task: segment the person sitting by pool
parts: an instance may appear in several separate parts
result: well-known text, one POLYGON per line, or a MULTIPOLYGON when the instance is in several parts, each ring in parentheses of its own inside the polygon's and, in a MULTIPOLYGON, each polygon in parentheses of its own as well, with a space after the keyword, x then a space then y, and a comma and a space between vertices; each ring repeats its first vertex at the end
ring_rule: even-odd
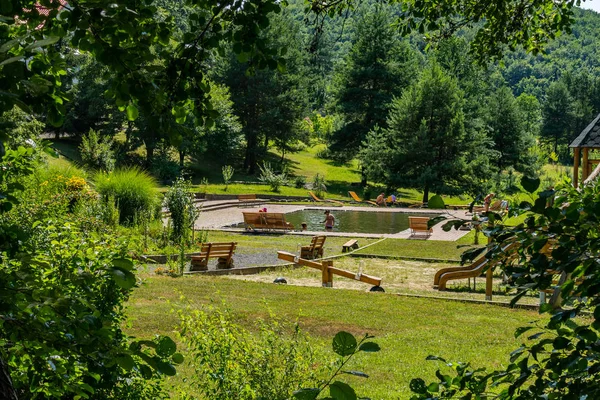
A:
POLYGON ((383 191, 376 199, 376 204, 379 206, 384 206, 386 205, 385 200, 385 195, 383 191))
POLYGON ((302 231, 306 231, 307 229, 307 224, 306 222, 302 222, 301 225, 301 229, 302 231))
POLYGON ((325 220, 322 222, 325 223, 325 230, 328 231, 332 231, 335 223, 335 217, 331 214, 329 210, 328 210, 324 212, 325 216, 325 220))
POLYGON ((489 193, 484 199, 484 212, 488 212, 493 198, 495 195, 495 193, 489 193))
POLYGON ((396 204, 397 198, 394 194, 391 194, 391 204, 394 205, 396 204))

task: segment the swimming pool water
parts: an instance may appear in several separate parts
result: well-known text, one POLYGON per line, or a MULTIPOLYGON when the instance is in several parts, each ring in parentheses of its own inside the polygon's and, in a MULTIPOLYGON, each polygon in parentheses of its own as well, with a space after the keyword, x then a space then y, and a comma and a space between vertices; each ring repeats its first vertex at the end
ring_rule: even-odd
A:
MULTIPOLYGON (((335 218, 335 224, 334 231, 341 232, 374 233, 397 233, 409 228, 408 218, 411 214, 396 212, 343 211, 338 210, 330 210, 335 218)), ((306 222, 308 231, 325 231, 324 224, 325 215, 323 210, 316 210, 306 209, 285 214, 286 220, 292 223, 296 229, 300 229, 302 222, 306 222)), ((434 215, 417 214, 421 216, 433 217, 434 215)))

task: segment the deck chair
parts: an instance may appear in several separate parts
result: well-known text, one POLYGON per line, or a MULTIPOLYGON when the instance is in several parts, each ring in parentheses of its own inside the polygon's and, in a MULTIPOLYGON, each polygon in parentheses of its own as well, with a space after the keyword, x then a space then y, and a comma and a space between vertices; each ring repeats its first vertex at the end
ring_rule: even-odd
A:
POLYGON ((368 200, 364 200, 360 199, 357 194, 353 191, 348 191, 348 193, 353 200, 358 203, 365 202, 375 206, 379 206, 378 204, 372 201, 368 200))
POLYGON ((342 206, 344 205, 344 203, 340 201, 329 199, 325 199, 325 200, 318 198, 312 191, 308 191, 309 195, 311 196, 314 201, 320 202, 324 202, 324 201, 333 203, 338 204, 342 206))
POLYGON ((323 258, 323 247, 327 236, 314 236, 311 241, 310 245, 301 247, 301 251, 300 258, 307 259, 323 258))

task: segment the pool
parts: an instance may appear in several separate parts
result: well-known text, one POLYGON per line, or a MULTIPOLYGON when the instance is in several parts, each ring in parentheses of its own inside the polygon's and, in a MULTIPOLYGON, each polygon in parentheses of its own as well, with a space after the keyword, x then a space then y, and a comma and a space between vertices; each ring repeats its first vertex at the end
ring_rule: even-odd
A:
MULTIPOLYGON (((343 211, 341 210, 330 210, 335 218, 335 224, 334 231, 341 232, 371 233, 384 234, 398 233, 409 228, 408 218, 411 214, 396 212, 343 211)), ((300 229, 302 222, 307 222, 307 230, 312 231, 324 231, 324 210, 306 209, 285 214, 286 220, 294 225, 296 229, 300 229)), ((436 215, 428 214, 414 214, 420 216, 434 217, 436 215)))

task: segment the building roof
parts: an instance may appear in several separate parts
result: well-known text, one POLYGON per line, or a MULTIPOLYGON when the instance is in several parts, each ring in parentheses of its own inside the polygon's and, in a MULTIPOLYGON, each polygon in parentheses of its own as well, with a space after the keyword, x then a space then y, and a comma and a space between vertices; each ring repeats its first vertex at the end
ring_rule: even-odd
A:
POLYGON ((600 113, 581 133, 568 147, 575 148, 600 148, 600 113))

